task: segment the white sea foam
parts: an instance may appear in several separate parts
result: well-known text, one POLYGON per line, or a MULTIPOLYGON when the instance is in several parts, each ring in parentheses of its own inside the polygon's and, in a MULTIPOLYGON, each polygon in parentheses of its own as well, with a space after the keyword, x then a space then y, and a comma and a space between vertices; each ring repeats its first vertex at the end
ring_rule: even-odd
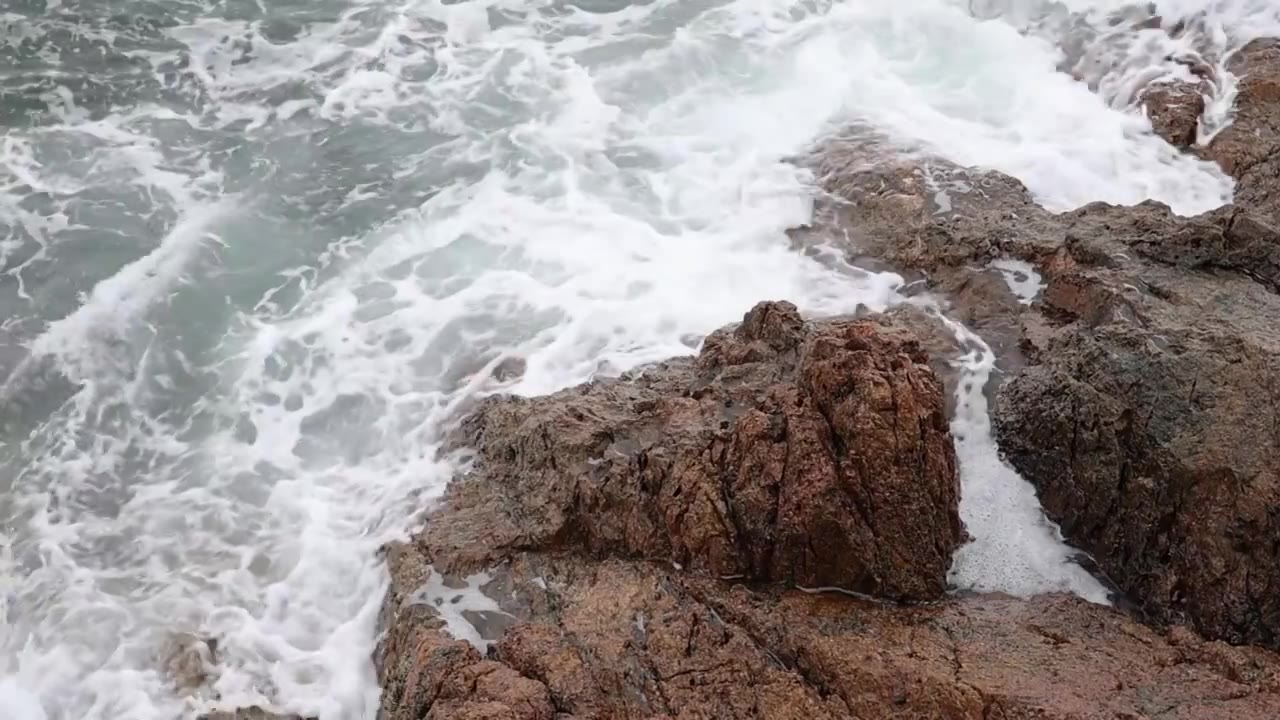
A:
POLYGON ((1148 14, 1144 3, 1115 0, 972 0, 971 5, 982 17, 999 19, 1033 35, 1043 37, 1068 51, 1064 62, 1072 75, 1088 83, 1111 107, 1133 109, 1140 100, 1140 91, 1151 83, 1172 80, 1198 81, 1202 77, 1208 78, 1207 107, 1199 129, 1199 141, 1206 142, 1228 123, 1238 81, 1226 68, 1233 55, 1255 38, 1280 36, 1280 7, 1270 0, 1160 0, 1151 4, 1155 11, 1148 14), (1162 21, 1134 30, 1134 23, 1154 17, 1162 21), (1209 72, 1199 77, 1192 74, 1192 69, 1209 72), (1171 32, 1181 24, 1184 30, 1171 32))
POLYGON ((0 708, 6 712, 6 718, 13 720, 46 720, 47 716, 42 708, 39 698, 22 687, 19 680, 11 678, 0 678, 0 708))
POLYGON ((1045 286, 1042 277, 1035 267, 1024 261, 1005 258, 994 261, 989 266, 1000 273, 1009 289, 1025 306, 1033 303, 1045 286))
MULTIPOLYGON (((22 343, 68 381, 64 392, 29 402, 31 372, 11 374, 5 397, 24 397, 0 452, 1 545, 17 580, 2 586, 7 633, 0 635, 0 699, 11 712, 59 720, 170 719, 212 704, 264 704, 329 720, 374 718, 378 692, 369 658, 386 578, 375 549, 406 532, 453 471, 435 456, 440 437, 472 398, 495 389, 488 372, 506 357, 524 357, 528 370, 510 389, 538 394, 677 353, 763 298, 789 298, 816 315, 898 303, 901 278, 803 257, 790 251, 783 230, 809 219, 808 176, 782 161, 832 129, 859 119, 890 137, 951 159, 1014 173, 1049 207, 1158 198, 1187 213, 1227 199, 1231 185, 1214 167, 1172 152, 1129 104, 1057 72, 1064 38, 1032 12, 979 22, 960 0, 667 0, 609 7, 509 0, 360 0, 326 9, 279 37, 265 23, 205 13, 175 23, 160 46, 128 52, 189 102, 94 109, 64 87, 53 123, 10 132, 0 142, 0 248, 12 301, 40 330, 22 343), (154 661, 170 632, 216 636, 222 670, 209 691, 179 699, 154 661), (125 262, 88 267, 84 286, 74 262, 89 235, 104 244, 125 237, 141 249, 125 262)), ((979 339, 967 337, 972 384, 954 424, 964 477, 964 519, 977 539, 959 555, 952 578, 969 587, 1018 593, 1064 588, 1101 598, 1040 514, 1030 487, 997 459, 980 390, 993 361, 979 339)), ((1274 16, 1268 5, 1209 2, 1197 43, 1230 48, 1274 16)), ((1097 86, 1123 87, 1131 68, 1097 86)))
POLYGON ((453 587, 438 573, 432 570, 422 586, 416 589, 405 601, 411 604, 422 604, 433 608, 445 624, 445 629, 455 637, 469 642, 482 652, 486 651, 490 644, 466 613, 484 613, 506 615, 495 600, 485 594, 484 588, 493 578, 487 573, 476 573, 461 579, 462 587, 453 587))
POLYGON ((960 373, 956 389, 956 411, 951 424, 962 483, 960 516, 974 540, 957 550, 949 576, 952 585, 981 592, 1001 592, 1023 597, 1051 591, 1071 592, 1097 603, 1108 603, 1108 590, 1075 561, 1076 552, 1065 544, 1058 528, 1044 516, 1033 487, 1002 460, 992 434, 990 413, 984 392, 997 361, 993 351, 981 338, 960 323, 937 314, 938 318, 952 333, 965 354, 955 361, 960 373))

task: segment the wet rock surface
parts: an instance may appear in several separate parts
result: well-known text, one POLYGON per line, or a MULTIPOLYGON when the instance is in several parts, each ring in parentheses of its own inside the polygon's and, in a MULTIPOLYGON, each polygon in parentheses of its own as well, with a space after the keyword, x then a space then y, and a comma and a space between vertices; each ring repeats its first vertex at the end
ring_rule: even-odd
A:
POLYGON ((744 631, 724 621, 684 582, 774 582, 781 586, 835 587, 897 599, 927 600, 943 596, 951 554, 962 540, 954 449, 943 410, 942 389, 916 339, 888 318, 804 322, 790 303, 760 303, 737 325, 709 335, 700 354, 536 399, 497 397, 484 402, 463 425, 456 442, 477 452, 470 472, 454 480, 441 507, 412 542, 387 548, 393 582, 383 615, 387 633, 378 655, 385 718, 843 717, 842 711, 744 631), (478 570, 495 605, 488 619, 467 617, 490 656, 447 632, 453 611, 447 588, 466 588, 478 570))
POLYGON ((1195 145, 1198 137, 1200 119, 1205 110, 1204 94, 1208 91, 1207 82, 1172 81, 1155 84, 1145 89, 1141 94, 1140 102, 1146 110, 1154 131, 1172 145, 1182 149, 1188 149, 1195 145))
MULTIPOLYGON (((218 695, 213 689, 213 684, 219 671, 219 647, 216 638, 202 637, 189 633, 175 633, 166 641, 159 664, 179 694, 185 696, 203 696, 217 700, 218 695)), ((214 710, 197 716, 197 720, 311 720, 298 715, 273 712, 259 706, 251 706, 214 710)))
POLYGON ((465 422, 457 443, 476 450, 475 471, 454 481, 442 510, 419 538, 437 567, 450 572, 472 571, 519 549, 576 547, 595 557, 631 557, 673 561, 696 573, 840 588, 896 599, 927 600, 942 596, 951 553, 961 540, 955 458, 939 385, 918 342, 887 319, 847 319, 808 324, 789 303, 763 303, 747 314, 740 325, 710 335, 699 357, 673 360, 620 379, 606 379, 539 399, 501 397, 489 400, 465 422))
POLYGON ((949 299, 952 313, 990 341, 1008 375, 995 409, 996 435, 1007 458, 1036 488, 1047 513, 1141 609, 1144 618, 1158 624, 1186 623, 1211 637, 1276 647, 1280 642, 1279 504, 1280 430, 1275 420, 1280 377, 1279 233, 1267 214, 1271 195, 1192 218, 1177 217, 1156 202, 1127 208, 1095 204, 1062 215, 1043 211, 1014 180, 937 161, 885 165, 868 156, 866 145, 836 143, 823 152, 817 171, 833 195, 820 224, 795 237, 798 243, 843 243, 850 255, 884 257, 895 267, 922 272, 925 286, 949 299), (1045 279, 1044 291, 1031 307, 973 289, 991 262, 1004 257, 1027 262, 1045 279), (951 188, 950 197, 939 198, 939 188, 951 188))
POLYGON ((377 656, 384 718, 555 718, 956 718, 1263 718, 1280 713, 1276 655, 1147 629, 1117 611, 1068 597, 977 596, 912 607, 801 586, 839 584, 890 598, 935 597, 945 564, 961 535, 955 516, 955 469, 945 425, 939 424, 941 390, 916 342, 903 329, 907 316, 804 323, 786 303, 766 303, 749 312, 741 325, 710 335, 699 358, 673 360, 621 379, 600 381, 541 399, 489 399, 463 427, 458 442, 477 448, 472 471, 454 482, 442 506, 413 541, 386 549, 392 584, 383 611, 384 634, 377 656), (492 605, 486 618, 470 615, 474 644, 455 638, 458 598, 474 585, 492 605), (916 549, 918 558, 880 551, 878 541, 916 549))
MULTIPOLYGON (((425 607, 408 604, 398 608, 381 656, 385 718, 707 718, 834 719, 942 718, 955 720, 1117 718, 1265 718, 1280 710, 1275 655, 1204 641, 1187 633, 1163 637, 1113 610, 1061 595, 1026 601, 1000 596, 969 597, 910 609, 833 593, 813 594, 773 587, 754 589, 648 562, 592 560, 566 553, 518 553, 496 568, 490 590, 519 619, 482 655, 471 645, 448 636, 425 607)), ((412 545, 393 549, 392 576, 426 561, 412 545)))
POLYGON ((1244 651, 1219 644, 1208 648, 1190 638, 1186 648, 1133 623, 1121 614, 1069 596, 1045 596, 1029 602, 1001 596, 972 597, 925 608, 906 610, 839 598, 789 595, 770 602, 738 590, 714 606, 721 616, 741 624, 748 632, 776 643, 776 655, 804 671, 812 683, 839 700, 836 716, 866 718, 914 717, 935 718, 1195 718, 1263 716, 1276 708, 1274 656, 1255 651, 1244 651), (1222 652, 1221 669, 1209 659, 1213 652, 1222 652))
POLYGON ((1215 136, 1206 149, 1205 155, 1219 163, 1226 172, 1237 179, 1236 204, 1253 209, 1273 223, 1280 223, 1280 39, 1260 39, 1252 42, 1234 56, 1228 66, 1230 71, 1240 79, 1232 124, 1215 136))
POLYGON ((1008 459, 1036 485, 1047 514, 1138 602, 1147 618, 1159 623, 1188 622, 1211 637, 1276 646, 1280 569, 1274 561, 1280 527, 1274 514, 1280 485, 1275 405, 1280 387, 1280 337, 1273 319, 1280 310, 1272 274, 1263 263, 1239 259, 1268 254, 1280 236, 1238 209, 1187 221, 1169 217, 1161 207, 1133 209, 1086 208, 1076 218, 1085 227, 1107 228, 1109 234, 1082 233, 1045 262, 1044 320, 1027 321, 1026 345, 1039 364, 1015 376, 1002 390, 996 413, 996 434, 1008 459))

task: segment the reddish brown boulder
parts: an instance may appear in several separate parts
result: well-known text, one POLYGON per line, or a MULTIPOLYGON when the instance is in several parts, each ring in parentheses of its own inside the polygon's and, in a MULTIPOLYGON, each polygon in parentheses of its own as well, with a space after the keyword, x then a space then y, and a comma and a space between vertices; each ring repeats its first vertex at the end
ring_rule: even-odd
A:
POLYGON ((942 596, 951 553, 961 540, 956 467, 940 386, 917 342, 886 320, 839 320, 805 324, 790 303, 761 303, 739 325, 711 335, 700 357, 670 361, 621 379, 604 380, 542 398, 494 398, 465 422, 459 442, 478 451, 475 471, 453 482, 442 510, 417 541, 437 566, 451 572, 474 570, 519 549, 581 548, 595 557, 636 557, 674 561, 694 572, 842 588, 897 599, 932 599, 942 596))
POLYGON ((390 562, 396 599, 387 605, 387 635, 379 655, 383 716, 388 720, 447 717, 484 702, 486 712, 506 704, 520 718, 542 717, 547 697, 557 717, 594 718, 835 718, 823 700, 794 673, 782 667, 741 630, 725 622, 680 585, 692 576, 643 561, 593 560, 561 554, 518 553, 497 568, 489 592, 523 620, 499 635, 488 662, 468 644, 449 638, 426 606, 415 604, 401 579, 421 569, 424 559, 413 545, 393 548, 390 562), (502 679, 483 691, 473 690, 468 678, 481 670, 502 679))
MULTIPOLYGON (((177 691, 184 695, 206 693, 218 697, 212 690, 211 683, 216 678, 218 659, 218 642, 212 638, 203 638, 187 633, 176 633, 168 640, 161 663, 165 672, 173 682, 177 691)), ((218 709, 198 716, 196 720, 310 720, 298 715, 273 712, 259 706, 251 706, 228 709, 218 709)))
POLYGON ((951 553, 961 540, 955 460, 939 384, 915 340, 887 319, 840 319, 806 324, 788 303, 761 303, 739 325, 710 335, 699 357, 672 360, 622 378, 600 381, 542 398, 494 398, 480 405, 462 427, 457 442, 476 451, 472 471, 454 480, 441 507, 412 542, 387 548, 392 580, 383 618, 386 634, 377 654, 387 719, 447 717, 542 718, 552 712, 583 718, 840 717, 813 688, 675 584, 678 578, 732 576, 750 580, 833 586, 896 598, 940 598, 951 553), (458 578, 435 573, 494 570, 488 588, 508 616, 530 622, 486 627, 482 634, 496 643, 492 660, 444 634, 437 604, 421 588, 458 586, 458 578), (674 575, 645 561, 683 568, 674 575))
POLYGON ((164 671, 180 694, 190 694, 206 688, 217 665, 217 641, 209 638, 201 638, 189 633, 175 633, 166 644, 161 662, 164 671))

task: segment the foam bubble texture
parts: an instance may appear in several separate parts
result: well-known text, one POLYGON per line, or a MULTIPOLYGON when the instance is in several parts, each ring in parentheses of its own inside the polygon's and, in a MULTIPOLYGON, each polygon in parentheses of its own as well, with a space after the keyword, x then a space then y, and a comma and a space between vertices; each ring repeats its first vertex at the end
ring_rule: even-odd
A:
POLYGON ((961 373, 956 390, 956 410, 951 424, 962 483, 960 515, 973 540, 957 551, 948 577, 953 586, 983 592, 1001 592, 1022 597, 1053 591, 1074 593, 1094 602, 1108 603, 1109 591, 1076 561, 1077 552, 1065 544, 1058 527, 1046 518, 1031 485, 1002 460, 992 434, 991 421, 985 390, 995 367, 996 356, 983 340, 959 322, 937 316, 967 352, 955 361, 961 373))
POLYGON ((1040 274, 1033 266, 1026 262, 1007 258, 993 261, 990 267, 1000 273, 1009 289, 1019 300, 1020 304, 1029 305, 1033 303, 1045 286, 1043 279, 1040 274))

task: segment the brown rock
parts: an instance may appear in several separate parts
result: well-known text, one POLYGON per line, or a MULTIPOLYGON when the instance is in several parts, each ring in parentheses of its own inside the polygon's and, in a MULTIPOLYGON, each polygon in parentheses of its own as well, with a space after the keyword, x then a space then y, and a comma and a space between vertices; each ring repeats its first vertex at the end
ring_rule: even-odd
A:
POLYGON ((1019 181, 1001 173, 961 167, 939 158, 904 158, 901 150, 874 137, 855 134, 825 142, 811 163, 816 176, 837 201, 820 203, 811 226, 792 232, 792 240, 802 249, 823 243, 846 248, 855 259, 884 263, 893 269, 934 273, 1001 256, 1002 244, 1019 241, 1030 233, 1021 232, 1023 224, 1035 224, 1048 213, 1035 204, 1027 188, 1019 181))
MULTIPOLYGON (((601 382, 542 400, 491 400, 467 428, 479 447, 478 469, 453 487, 486 499, 500 555, 460 546, 457 537, 484 538, 482 508, 455 494, 414 543, 389 548, 393 584, 385 612, 386 636, 378 657, 385 718, 721 718, 788 720, 931 718, 946 720, 1074 720, 1096 718, 1270 718, 1280 711, 1276 677, 1280 659, 1266 651, 1234 648, 1177 631, 1167 639, 1116 612, 1069 597, 1023 600, 987 595, 910 609, 834 594, 786 592, 776 586, 756 590, 630 556, 674 557, 676 548, 720 548, 717 532, 673 537, 667 545, 647 546, 660 532, 648 528, 708 502, 703 478, 664 493, 673 471, 649 475, 647 468, 683 456, 653 438, 704 434, 701 416, 738 409, 713 457, 733 508, 723 511, 738 539, 720 555, 686 549, 680 557, 693 566, 723 557, 747 558, 747 573, 768 576, 772 562, 795 546, 782 530, 813 533, 827 522, 846 533, 839 515, 806 514, 805 502, 827 507, 827 499, 801 495, 793 506, 779 499, 775 518, 754 510, 768 497, 750 477, 787 479, 771 448, 785 441, 790 456, 838 456, 803 444, 802 421, 788 404, 802 392, 834 436, 858 441, 856 457, 897 468, 896 445, 852 436, 884 436, 880 420, 916 416, 909 402, 887 417, 876 393, 855 391, 861 383, 885 393, 923 367, 896 325, 852 320, 805 324, 785 305, 763 305, 748 315, 741 326, 709 337, 700 359, 667 363, 636 378, 601 382), (498 636, 488 658, 444 633, 431 607, 420 604, 414 591, 433 572, 429 560, 473 570, 478 557, 495 564, 487 590, 518 621, 498 636), (623 454, 641 437, 656 459, 601 470, 583 480, 573 453, 588 443, 623 454), (548 487, 573 476, 578 499, 568 503, 507 472, 492 473, 496 457, 548 487), (622 500, 594 499, 590 518, 574 504, 603 493, 600 484, 644 489, 622 497, 647 505, 622 514, 622 500), (530 434, 536 412, 551 408, 560 439, 530 434), (648 424, 678 411, 679 432, 648 424), (593 526, 612 513, 627 519, 621 530, 593 526), (781 416, 786 440, 770 429, 770 416, 781 416), (775 527, 773 535, 751 533, 754 527, 775 527)), ((1069 253, 1043 265, 1054 277, 1090 270, 1069 253)), ((895 517, 891 503, 910 499, 875 496, 868 526, 895 517)), ((1076 302, 1102 318, 1110 297, 1083 291, 1076 302)), ((707 473, 702 455, 683 461, 683 476, 707 473)), ((1095 260, 1103 248, 1084 246, 1077 254, 1095 260)), ((849 573, 834 564, 811 573, 849 573)))
MULTIPOLYGON (((825 143, 811 163, 823 186, 835 197, 818 204, 813 224, 791 233, 793 244, 803 251, 819 246, 842 247, 857 265, 899 272, 909 281, 906 293, 929 294, 946 313, 978 334, 1001 359, 1001 369, 1012 372, 1026 364, 1020 345, 1025 307, 1012 293, 999 272, 990 268, 992 261, 1010 258, 1028 260, 1034 265, 1054 252, 1063 232, 1056 216, 1037 205, 1022 182, 1001 173, 962 167, 934 157, 904 159, 895 148, 882 146, 877 140, 854 135, 825 143)), ((950 403, 958 375, 949 361, 964 353, 948 330, 919 313, 894 311, 928 347, 950 403)))
POLYGON ((472 720, 483 718, 509 718, 513 720, 551 720, 554 716, 547 689, 542 683, 522 676, 507 666, 483 659, 477 650, 466 642, 449 638, 439 622, 426 613, 400 613, 383 651, 383 715, 392 718, 465 718, 472 720))
POLYGON ((1205 109, 1204 93, 1207 84, 1203 81, 1194 83, 1181 81, 1152 84, 1141 93, 1140 102, 1146 109, 1154 131, 1175 147, 1187 149, 1195 145, 1198 136, 1199 120, 1205 109))
POLYGON ((710 335, 700 358, 674 360, 622 379, 601 381, 543 398, 498 398, 488 402, 464 423, 461 442, 478 450, 476 472, 455 481, 438 516, 417 541, 437 566, 451 572, 474 570, 519 549, 581 548, 593 555, 671 560, 695 572, 843 588, 898 599, 933 599, 943 594, 950 555, 961 539, 954 451, 944 414, 941 388, 916 342, 886 320, 840 320, 806 325, 788 303, 764 303, 749 312, 740 326, 710 335))
POLYGON ((412 543, 387 548, 393 583, 383 617, 387 632, 377 655, 385 718, 550 718, 555 714, 584 718, 842 717, 798 677, 675 585, 675 576, 643 562, 607 560, 611 557, 659 560, 705 577, 725 576, 852 589, 897 598, 940 598, 951 553, 961 539, 955 461, 939 385, 917 343, 891 320, 843 319, 806 324, 788 303, 761 303, 739 325, 710 335, 699 357, 673 360, 616 380, 604 380, 539 399, 493 398, 464 422, 458 442, 477 451, 473 471, 454 480, 441 508, 412 543), (446 637, 436 610, 416 591, 437 571, 468 572, 498 564, 487 589, 504 602, 504 612, 531 621, 497 633, 494 658, 486 661, 472 646, 446 637))
POLYGON ((767 638, 773 651, 786 665, 802 668, 807 680, 842 700, 848 717, 1100 719, 1105 718, 1211 718, 1266 717, 1280 706, 1273 685, 1278 662, 1275 655, 1218 647, 1231 656, 1215 667, 1199 649, 1184 650, 1114 611, 1069 596, 1047 596, 1030 602, 996 595, 973 597, 909 611, 847 598, 789 595, 771 603, 740 590, 718 595, 713 607, 728 622, 737 623, 754 637, 767 638), (1242 669, 1232 677, 1218 667, 1238 662, 1242 669))
POLYGON ((387 720, 414 717, 525 717, 514 706, 544 713, 543 688, 555 712, 577 718, 739 718, 743 720, 808 720, 920 718, 943 720, 1072 720, 1124 718, 1241 719, 1274 717, 1280 706, 1275 684, 1280 660, 1272 653, 1205 642, 1184 633, 1167 639, 1115 611, 1070 597, 1053 596, 1027 601, 1000 596, 979 596, 916 608, 902 608, 835 594, 759 591, 642 562, 536 554, 517 554, 499 571, 522 598, 527 618, 507 632, 489 661, 458 645, 435 630, 417 657, 424 669, 414 682, 427 689, 428 704, 406 704, 393 692, 383 696, 387 720), (477 673, 505 678, 492 690, 464 691, 477 673))
MULTIPOLYGON (((516 556, 503 570, 523 593, 536 593, 530 620, 509 630, 496 648, 495 663, 467 653, 437 630, 428 631, 415 658, 389 658, 384 670, 383 711, 388 720, 423 717, 507 717, 498 706, 529 708, 528 713, 509 717, 538 717, 549 711, 578 718, 834 718, 823 700, 796 675, 779 666, 741 630, 726 623, 680 587, 678 575, 643 562, 597 561, 534 554, 516 556), (477 667, 494 675, 507 673, 491 693, 460 693, 477 667), (396 665, 410 668, 410 678, 393 677, 396 665), (394 691, 398 689, 427 688, 415 693, 394 691)), ((391 625, 393 635, 402 626, 391 625)))
POLYGON ((1226 172, 1237 179, 1236 203, 1257 212, 1272 223, 1280 223, 1280 39, 1260 39, 1251 43, 1233 57, 1227 66, 1240 80, 1232 123, 1215 137, 1206 149, 1206 155, 1220 164, 1226 172))
POLYGON ((505 357, 495 366, 491 372, 491 377, 500 382, 507 382, 517 380, 524 375, 527 369, 527 362, 523 357, 505 357))
POLYGON ((1270 255, 1280 235, 1239 211, 1223 211, 1198 219, 1179 219, 1152 205, 1133 209, 1087 208, 1074 216, 1082 240, 1069 244, 1046 268, 1045 310, 1064 322, 1030 343, 1039 363, 1005 385, 996 412, 997 437, 1008 459, 1036 486, 1047 513, 1137 602, 1150 620, 1160 623, 1187 621, 1211 637, 1276 646, 1280 620, 1280 572, 1273 555, 1280 542, 1280 522, 1272 511, 1280 500, 1280 438, 1273 424, 1280 380, 1280 334, 1272 319, 1280 309, 1270 255))
MULTIPOLYGON (((1069 720, 1115 718, 1272 718, 1280 712, 1275 654, 1202 641, 1184 630, 1164 637, 1115 611, 1065 596, 1024 600, 985 595, 908 609, 835 594, 787 592, 784 585, 730 585, 715 575, 737 575, 755 581, 843 578, 852 586, 922 595, 933 590, 936 562, 953 548, 954 468, 936 485, 935 443, 946 440, 936 382, 901 325, 905 318, 804 323, 787 304, 761 304, 739 326, 712 334, 698 359, 674 360, 622 379, 601 381, 541 399, 491 399, 464 425, 462 439, 477 449, 475 469, 454 483, 444 505, 414 542, 388 549, 392 586, 384 616, 386 635, 378 656, 385 720, 416 718, 721 718, 788 720, 935 718, 943 720, 1069 720), (488 657, 445 634, 435 613, 414 591, 435 571, 435 567, 466 573, 487 565, 492 575, 485 589, 516 621, 496 634, 488 657), (867 538, 915 549, 924 559, 899 556, 867 538), (926 530, 906 528, 915 515, 926 530)), ((1062 235, 1002 245, 1030 250, 1051 285, 1033 315, 1044 325, 1026 379, 1052 371, 1057 345, 1104 330, 1189 318, 1166 298, 1187 295, 1202 307, 1210 270, 1229 293, 1271 291, 1230 269, 1233 249, 1262 239, 1228 240, 1240 218, 1232 211, 1189 222, 1150 204, 1136 209, 1093 207, 1037 226, 1062 235), (1127 291, 1136 268, 1156 291, 1127 291), (1168 246, 1151 240, 1198 232, 1168 246)), ((1104 454, 1089 471, 1099 478, 1127 461, 1104 454)), ((1159 525, 1125 518, 1134 539, 1159 525)), ((1036 401, 1046 414, 1068 412, 1049 398, 1036 401)), ((1118 388, 1107 387, 1103 399, 1125 398, 1118 388)), ((1230 311, 1259 302, 1247 294, 1230 311)))
MULTIPOLYGON (((1009 461, 1036 486, 1047 514, 1074 544, 1086 550, 1153 623, 1188 622, 1211 637, 1280 647, 1280 567, 1273 561, 1280 542, 1280 522, 1272 511, 1280 497, 1280 436, 1274 424, 1280 379, 1280 295, 1280 233, 1254 211, 1228 207, 1194 218, 1180 218, 1154 202, 1127 209, 1097 204, 1064 214, 1046 213, 1015 193, 976 193, 951 202, 954 212, 929 211, 927 171, 870 169, 844 157, 822 166, 837 169, 826 183, 847 201, 830 214, 835 227, 810 229, 830 244, 846 237, 850 255, 875 254, 900 267, 922 269, 937 289, 966 288, 991 259, 1007 255, 1033 263, 1048 283, 1038 302, 1030 307, 1012 305, 989 293, 967 293, 959 310, 984 336, 1007 337, 1010 327, 1022 329, 1014 365, 1031 364, 1006 386, 994 410, 998 440, 1009 461), (894 225, 891 207, 872 188, 881 187, 896 207, 920 209, 894 225), (866 236, 843 232, 845 224, 869 229, 866 236)), ((1007 341, 996 352, 1009 358, 1007 341)))

